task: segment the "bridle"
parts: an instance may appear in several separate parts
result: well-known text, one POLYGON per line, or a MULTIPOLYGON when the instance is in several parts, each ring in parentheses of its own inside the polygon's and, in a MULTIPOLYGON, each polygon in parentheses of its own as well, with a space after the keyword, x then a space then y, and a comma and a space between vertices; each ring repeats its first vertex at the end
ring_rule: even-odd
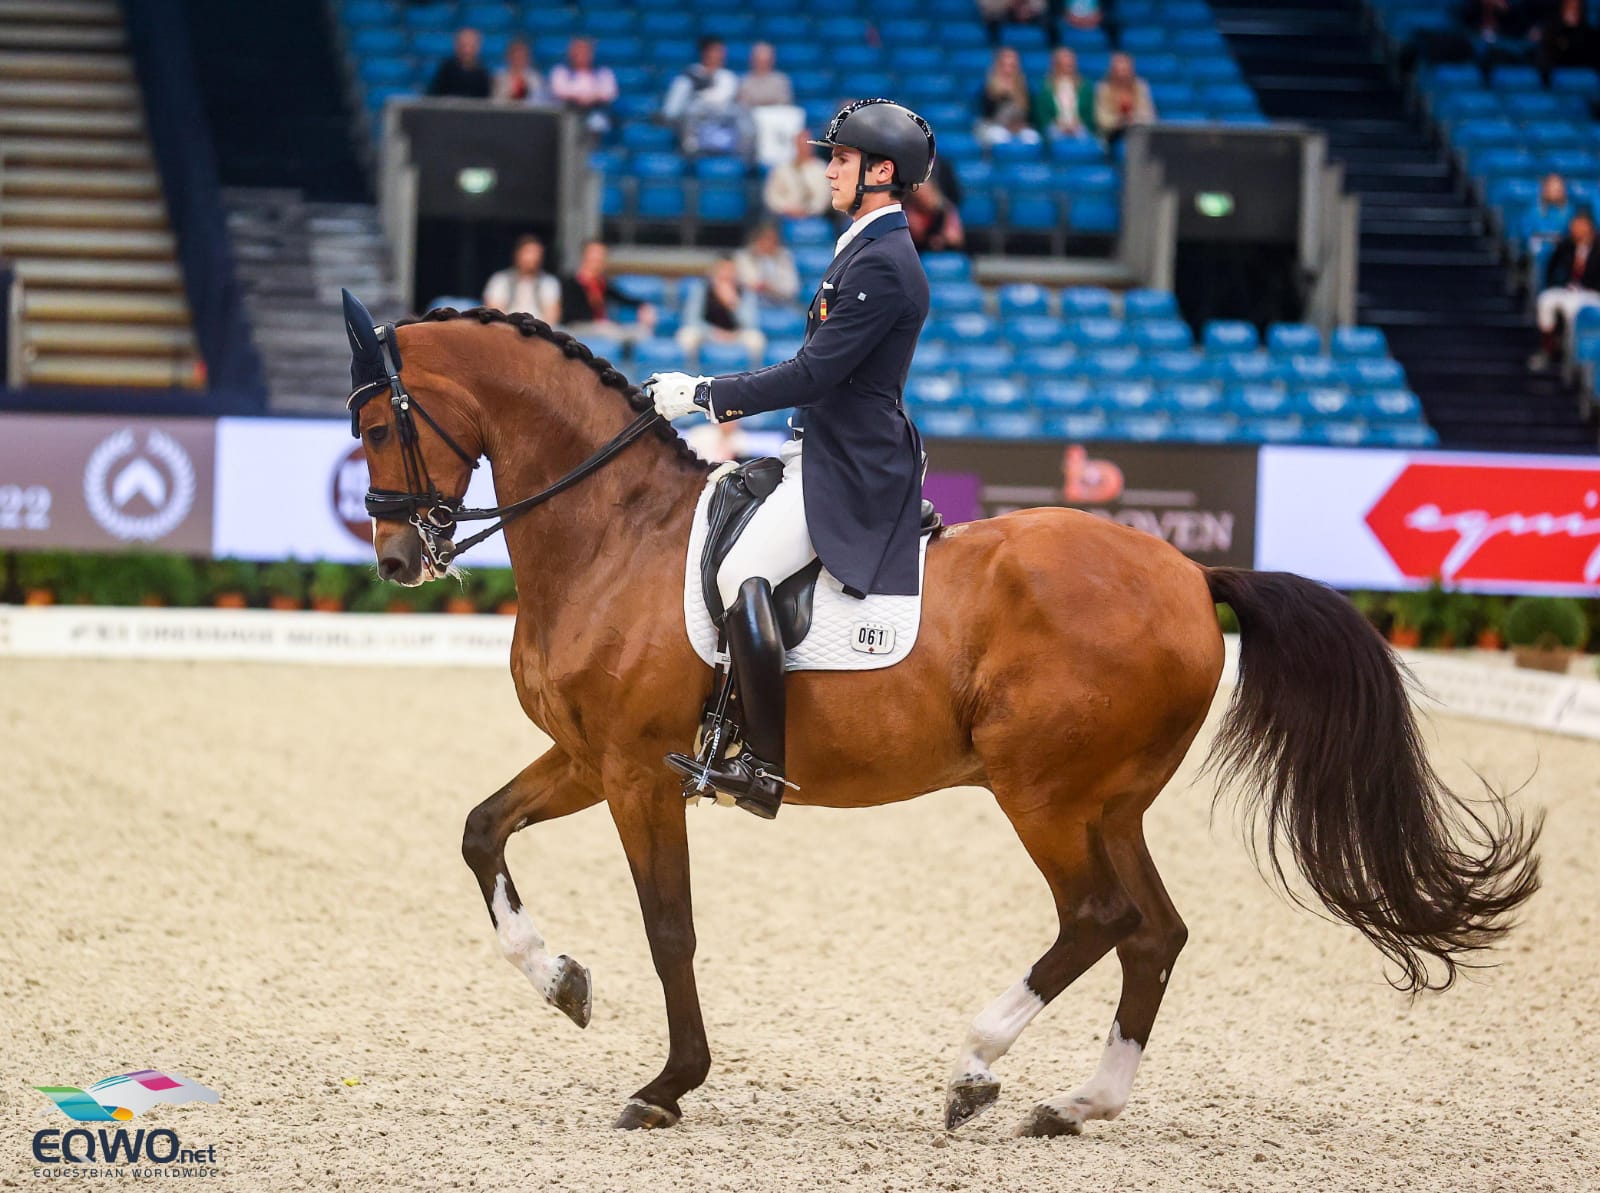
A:
POLYGON ((643 411, 619 433, 571 471, 538 493, 507 505, 485 509, 464 508, 462 497, 448 497, 437 488, 428 471, 414 415, 419 416, 462 461, 475 471, 480 461, 460 446, 408 391, 400 376, 401 361, 392 322, 373 327, 381 349, 381 363, 386 375, 354 388, 347 400, 353 438, 361 439, 359 420, 361 408, 387 390, 402 451, 406 490, 392 490, 369 487, 365 499, 366 512, 376 520, 407 520, 417 531, 434 572, 442 575, 453 559, 505 527, 511 521, 581 481, 649 430, 661 417, 653 410, 643 411), (495 524, 457 544, 451 537, 458 523, 498 519, 495 524))

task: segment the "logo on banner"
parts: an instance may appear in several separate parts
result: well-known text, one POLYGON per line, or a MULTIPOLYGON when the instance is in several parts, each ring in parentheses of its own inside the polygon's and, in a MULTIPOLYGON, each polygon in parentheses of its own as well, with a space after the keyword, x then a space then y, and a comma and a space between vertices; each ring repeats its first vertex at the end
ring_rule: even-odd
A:
POLYGON ((1416 580, 1466 581, 1576 585, 1600 583, 1600 468, 1546 468, 1484 464, 1409 463, 1367 512, 1364 521, 1402 574, 1416 580))
POLYGON ((150 430, 141 438, 131 429, 123 429, 99 444, 89 457, 84 474, 84 493, 91 516, 111 535, 124 541, 155 541, 173 532, 193 509, 196 488, 195 467, 178 441, 160 430, 150 430))
POLYGON ((336 518, 355 539, 369 546, 373 541, 372 523, 365 507, 365 495, 370 483, 369 473, 362 446, 357 445, 346 453, 335 467, 332 482, 331 498, 336 518))
POLYGON ((1065 449, 1062 464, 1062 495, 1067 503, 1163 539, 1188 554, 1224 553, 1233 549, 1234 517, 1233 511, 1200 509, 1200 496, 1194 489, 1128 489, 1123 468, 1111 460, 1091 457, 1085 447, 1075 444, 1065 449), (1104 510, 1093 507, 1114 507, 1104 510))
POLYGON ((220 1097, 215 1090, 175 1073, 140 1070, 110 1076, 83 1089, 71 1086, 35 1086, 63 1114, 79 1126, 41 1129, 33 1134, 34 1177, 131 1177, 135 1179, 218 1176, 215 1145, 186 1146, 172 1128, 132 1129, 122 1125, 160 1105, 217 1104, 220 1097))

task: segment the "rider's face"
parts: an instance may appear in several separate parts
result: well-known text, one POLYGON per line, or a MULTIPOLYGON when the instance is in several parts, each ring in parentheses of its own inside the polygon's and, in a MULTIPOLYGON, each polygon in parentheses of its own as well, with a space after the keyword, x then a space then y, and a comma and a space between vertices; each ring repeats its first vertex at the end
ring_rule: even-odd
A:
POLYGON ((831 204, 835 211, 847 212, 853 202, 862 156, 858 150, 837 146, 833 150, 826 173, 831 189, 831 204))

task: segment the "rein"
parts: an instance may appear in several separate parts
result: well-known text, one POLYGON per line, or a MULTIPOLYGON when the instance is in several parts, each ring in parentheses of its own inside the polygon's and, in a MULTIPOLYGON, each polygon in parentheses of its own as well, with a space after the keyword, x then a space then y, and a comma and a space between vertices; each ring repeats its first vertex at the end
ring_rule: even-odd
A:
POLYGON ((432 565, 441 574, 453 560, 521 516, 586 478, 651 429, 660 417, 654 410, 643 411, 625 428, 566 475, 535 494, 503 506, 484 509, 464 508, 462 498, 446 497, 432 481, 421 452, 413 411, 421 417, 453 452, 475 471, 479 460, 456 443, 409 392, 400 377, 401 362, 391 322, 374 328, 383 352, 382 363, 387 376, 354 388, 347 400, 353 438, 360 439, 359 415, 362 408, 381 393, 388 390, 402 449, 407 490, 389 490, 369 487, 365 499, 366 510, 373 519, 409 521, 417 530, 432 565), (450 537, 459 522, 499 520, 458 544, 450 537))

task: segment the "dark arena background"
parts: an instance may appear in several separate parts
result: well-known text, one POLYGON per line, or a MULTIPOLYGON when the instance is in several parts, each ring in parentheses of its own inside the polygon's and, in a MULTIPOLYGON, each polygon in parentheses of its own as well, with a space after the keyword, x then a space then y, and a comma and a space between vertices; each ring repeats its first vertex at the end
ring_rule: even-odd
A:
MULTIPOLYGON (((1600 4, 1584 0, 907 0, 495 2, 484 0, 0 0, 0 908, 0 1186, 124 1188, 142 1179, 227 1189, 1476 1190, 1600 1190, 1600 1050, 1595 1043, 1600 841, 1600 343, 1600 4), (1147 1047, 1105 1033, 1121 977, 1108 955, 1020 1033, 994 1001, 1064 929, 1029 853, 989 792, 969 785, 863 812, 794 806, 771 825, 710 802, 691 807, 697 980, 712 1066, 669 1130, 613 1131, 618 1112, 668 1052, 662 990, 614 817, 597 808, 533 827, 506 847, 525 908, 478 886, 461 860, 464 817, 553 744, 520 710, 506 660, 533 617, 499 534, 418 588, 378 579, 364 445, 351 438, 347 288, 383 323, 441 308, 519 311, 569 331, 631 383, 671 370, 718 377, 792 359, 843 229, 814 139, 849 101, 883 96, 918 111, 938 140, 933 174, 904 204, 932 297, 902 399, 928 450, 924 488, 957 542, 1015 511, 1067 506, 1163 541, 1203 567, 1294 572, 1343 592, 1370 625, 1334 619, 1354 655, 1382 635, 1410 671, 1422 750, 1463 804, 1446 810, 1453 841, 1487 841, 1499 814, 1537 825, 1540 888, 1448 991, 1406 995, 1396 970, 1290 874, 1288 895, 1262 879, 1206 759, 1252 642, 1251 613, 1217 605, 1224 664, 1212 711, 1143 828, 1189 936, 1147 1047), (952 1060, 1013 1041, 992 1112, 947 1130, 952 1060), (534 989, 568 952, 593 972, 592 1020, 582 1032, 534 989), (1034 1105, 1080 1087, 1078 1134, 1017 1138, 1034 1105)), ((1087 623, 1117 601, 1146 629, 1034 662, 1072 676, 1119 669, 1154 626, 1137 590, 1094 583, 1062 618, 1087 623)), ((707 462, 775 455, 790 432, 786 412, 675 425, 707 462)), ((892 757, 897 708, 862 700, 857 731, 811 748, 892 757)), ((1363 692, 1317 690, 1331 739, 1362 716, 1363 692)), ((1275 635, 1301 696, 1317 686, 1293 635, 1275 635)), ((488 466, 472 474, 468 506, 498 504, 488 466)), ((1230 745, 1290 759, 1310 751, 1274 738, 1230 745)), ((1048 736, 1094 749, 1066 707, 1048 736)), ((633 628, 595 616, 582 635, 623 640, 633 628)), ((1050 565, 1102 577, 1092 557, 1050 565)))

